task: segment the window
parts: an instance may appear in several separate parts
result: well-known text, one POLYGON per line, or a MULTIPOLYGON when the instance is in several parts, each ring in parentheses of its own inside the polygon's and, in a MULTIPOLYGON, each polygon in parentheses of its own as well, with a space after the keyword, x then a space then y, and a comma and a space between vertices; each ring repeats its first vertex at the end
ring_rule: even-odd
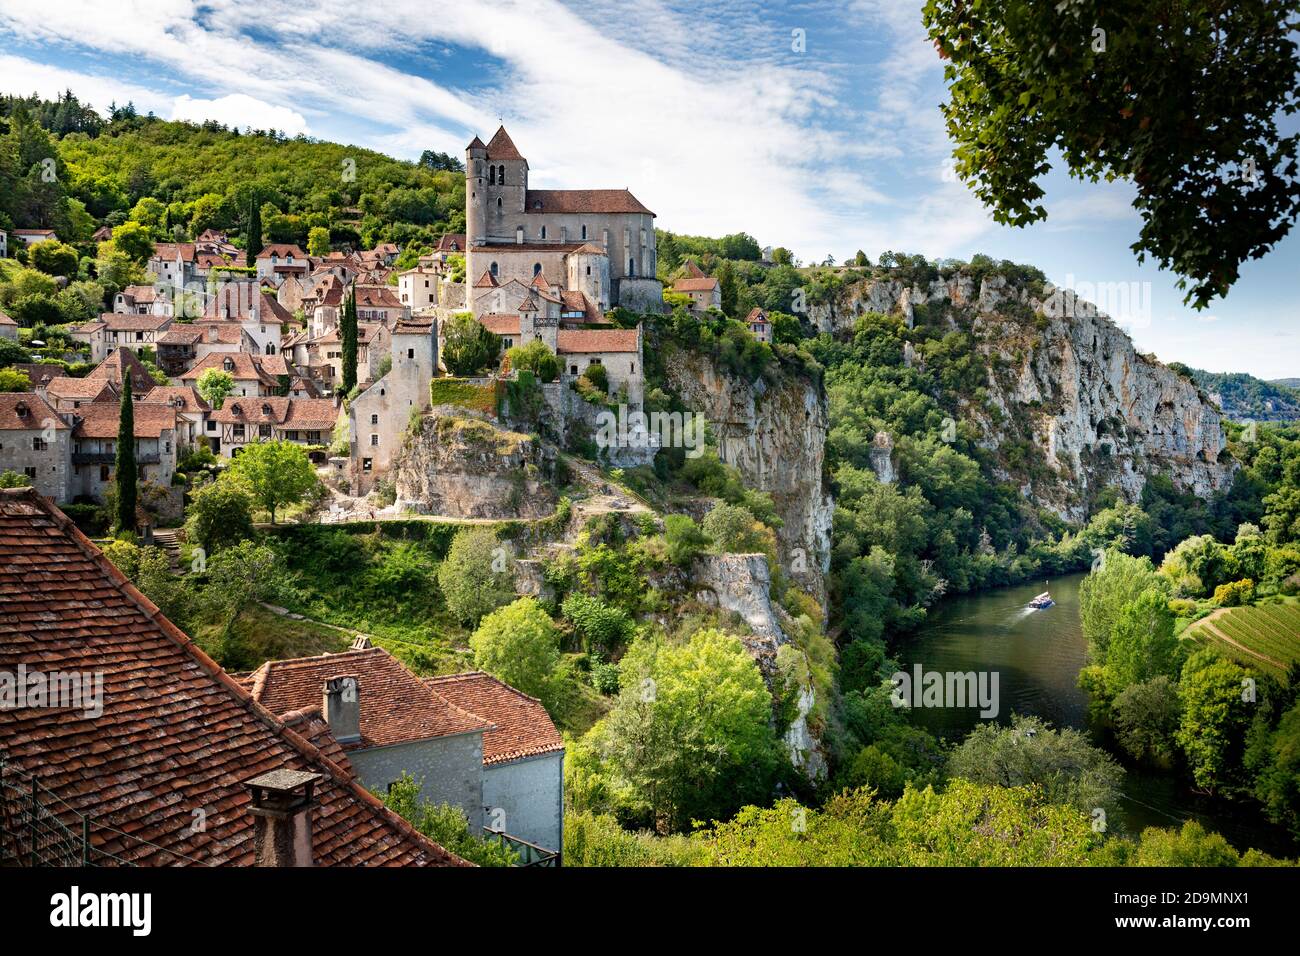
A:
POLYGON ((272 426, 268 424, 261 424, 259 427, 259 437, 268 439, 272 437, 272 426))
POLYGON ((570 366, 570 375, 578 375, 578 368, 576 364, 570 366))
POLYGON ((407 350, 407 355, 408 359, 414 359, 414 349, 412 348, 407 350))
POLYGON ((591 267, 589 263, 586 267, 586 274, 589 275, 591 274, 591 267))
POLYGON ((497 179, 495 166, 489 166, 489 181, 490 185, 495 185, 497 179))
POLYGON ((547 238, 547 232, 546 227, 544 224, 540 229, 540 238, 544 240, 547 238))
POLYGON ((502 200, 499 196, 496 201, 497 205, 497 209, 501 209, 503 204, 502 200))
POLYGON ((101 465, 100 470, 100 482, 106 482, 110 480, 110 468, 106 465, 101 465))
POLYGON ((505 169, 504 164, 498 166, 498 181, 500 185, 506 185, 505 169))
POLYGON ((379 421, 379 417, 377 414, 373 414, 370 416, 371 420, 370 423, 373 425, 378 425, 379 421))
POLYGON ((630 367, 629 369, 630 373, 635 373, 635 363, 633 362, 634 363, 630 363, 630 367))
POLYGON ((635 260, 629 257, 628 264, 628 276, 636 276, 635 260))
POLYGON ((215 431, 217 426, 216 421, 212 420, 208 420, 206 423, 206 431, 215 431))
POLYGON ((378 446, 379 442, 379 435, 372 433, 370 437, 370 442, 371 446, 378 446))
POLYGON ((25 467, 24 471, 27 477, 34 480, 37 476, 35 467, 25 467))
POLYGON ((243 423, 237 423, 233 425, 232 432, 233 437, 239 439, 243 439, 245 435, 245 427, 243 423))
POLYGON ((46 450, 48 446, 46 441, 38 436, 32 438, 32 446, 34 451, 42 451, 46 450))
POLYGON ((540 263, 535 263, 533 267, 533 276, 535 277, 541 273, 542 267, 540 263))
POLYGON ((363 472, 369 473, 372 469, 372 458, 363 458, 363 472))
POLYGON ((587 240, 587 227, 585 224, 581 226, 581 236, 582 240, 587 240))
POLYGON ((490 266, 490 273, 494 278, 498 276, 498 263, 494 261, 490 266))

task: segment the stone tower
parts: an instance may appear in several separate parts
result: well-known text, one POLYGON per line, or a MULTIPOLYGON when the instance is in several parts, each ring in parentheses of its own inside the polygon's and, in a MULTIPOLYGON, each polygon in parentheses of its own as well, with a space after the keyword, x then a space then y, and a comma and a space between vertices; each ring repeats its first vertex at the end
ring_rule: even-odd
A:
POLYGON ((603 311, 610 307, 610 292, 609 259, 604 250, 589 243, 585 243, 565 257, 568 273, 568 288, 582 292, 603 311))

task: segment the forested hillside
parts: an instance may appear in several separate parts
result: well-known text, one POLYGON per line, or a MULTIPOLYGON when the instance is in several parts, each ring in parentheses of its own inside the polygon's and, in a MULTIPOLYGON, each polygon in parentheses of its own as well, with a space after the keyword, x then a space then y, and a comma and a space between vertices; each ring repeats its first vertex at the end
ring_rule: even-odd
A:
POLYGON ((51 227, 72 243, 86 242, 97 224, 120 225, 143 197, 164 205, 161 239, 185 240, 209 228, 227 231, 241 244, 254 198, 260 206, 263 241, 307 243, 311 227, 328 227, 332 243, 369 248, 380 242, 395 242, 405 247, 432 243, 442 232, 463 230, 464 178, 456 158, 426 151, 420 164, 405 162, 362 148, 299 137, 289 138, 274 130, 238 131, 210 121, 201 125, 138 115, 132 107, 115 108, 105 121, 69 93, 54 102, 9 97, 0 100, 0 185, 0 226, 51 227), (45 159, 55 159, 55 177, 45 173, 45 159))
POLYGON ((1188 367, 1179 363, 1171 363, 1171 367, 1189 377, 1199 387, 1217 399, 1225 414, 1234 421, 1300 421, 1300 393, 1291 380, 1268 382, 1245 373, 1214 373, 1188 367))

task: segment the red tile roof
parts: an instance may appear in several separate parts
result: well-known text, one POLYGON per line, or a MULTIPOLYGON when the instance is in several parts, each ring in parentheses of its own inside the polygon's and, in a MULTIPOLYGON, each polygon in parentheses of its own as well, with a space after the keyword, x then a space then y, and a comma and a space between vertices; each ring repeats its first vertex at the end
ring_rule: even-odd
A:
POLYGON ((140 390, 144 385, 153 385, 153 378, 133 350, 119 346, 85 377, 92 379, 105 379, 117 385, 122 385, 124 372, 129 370, 134 390, 140 390))
POLYGON ((170 324, 174 319, 170 316, 146 314, 118 313, 102 313, 99 321, 102 326, 113 331, 141 331, 158 330, 170 324))
POLYGON ((487 330, 497 335, 520 335, 520 316, 516 314, 487 313, 480 316, 479 321, 487 330))
POLYGON ((59 365, 42 363, 16 363, 11 366, 14 370, 24 372, 31 382, 33 388, 40 387, 57 377, 63 374, 63 368, 59 365))
POLYGON ((496 277, 491 274, 490 270, 485 270, 481 277, 474 282, 474 288, 489 288, 498 287, 498 283, 496 277))
POLYGON ((325 739, 308 714, 281 722, 261 706, 134 587, 62 513, 30 489, 0 490, 0 671, 15 672, 20 662, 30 670, 103 674, 102 714, 88 717, 83 709, 37 707, 0 711, 0 734, 10 766, 33 775, 69 809, 91 817, 90 840, 95 851, 138 864, 250 865, 254 861, 253 826, 245 780, 277 768, 320 774, 312 820, 314 861, 319 865, 467 865, 386 809, 334 760, 337 750, 312 744, 325 739), (194 828, 195 810, 203 810, 203 828, 194 828))
POLYGON ((269 386, 279 386, 278 376, 290 374, 282 355, 264 356, 242 352, 224 353, 213 352, 206 356, 179 377, 182 382, 195 381, 209 368, 225 369, 225 362, 231 362, 232 368, 229 373, 237 380, 257 380, 269 386))
POLYGON ((9 326, 17 326, 18 323, 8 315, 2 311, 0 311, 0 325, 9 326))
POLYGON ((25 431, 40 430, 51 425, 57 430, 69 427, 49 403, 35 393, 25 392, 0 393, 0 430, 9 431, 25 431))
POLYGON ((59 376, 50 380, 46 386, 47 394, 52 398, 81 399, 91 400, 101 397, 105 400, 116 400, 117 393, 112 383, 102 378, 94 379, 59 376))
POLYGON ((233 396, 226 399, 221 409, 213 410, 210 415, 212 420, 225 423, 272 424, 285 429, 314 430, 331 431, 338 418, 338 409, 332 399, 279 397, 257 397, 233 396))
POLYGON ((677 280, 672 287, 672 291, 679 292, 706 292, 719 288, 719 279, 706 276, 697 278, 682 278, 677 280))
POLYGON ((295 244, 267 244, 256 257, 258 259, 269 258, 274 255, 280 258, 287 258, 291 255, 296 260, 306 260, 306 254, 295 244))
POLYGON ((457 706, 480 716, 493 724, 494 728, 484 733, 483 762, 487 765, 564 750, 564 740, 539 700, 528 696, 483 672, 470 672, 425 679, 425 683, 439 695, 457 706))
MULTIPOLYGON (((117 438, 120 422, 121 406, 119 401, 86 404, 75 412, 79 420, 73 435, 78 438, 108 439, 117 438)), ((160 438, 165 431, 174 430, 176 423, 176 409, 167 405, 140 402, 132 404, 133 418, 133 431, 135 438, 160 438)))
POLYGON ((767 313, 760 307, 753 308, 744 321, 751 324, 768 324, 767 313))
POLYGON ((646 207, 627 189, 527 190, 525 213, 560 214, 614 214, 623 213, 656 215, 646 207))
POLYGON ((638 334, 636 329, 595 329, 573 330, 559 329, 557 333, 557 353, 621 353, 638 351, 638 334))
POLYGON ((487 158, 493 160, 519 160, 523 158, 502 124, 487 145, 487 158))
POLYGON ((166 404, 187 413, 208 412, 211 408, 207 401, 203 399, 193 387, 187 386, 156 386, 140 399, 140 403, 159 404, 166 404))
POLYGON ((321 706, 324 683, 334 676, 352 676, 358 680, 361 740, 343 744, 345 750, 364 749, 490 729, 492 724, 476 714, 465 711, 434 692, 383 649, 375 647, 316 657, 265 663, 244 681, 254 698, 273 713, 280 714, 293 710, 321 706))

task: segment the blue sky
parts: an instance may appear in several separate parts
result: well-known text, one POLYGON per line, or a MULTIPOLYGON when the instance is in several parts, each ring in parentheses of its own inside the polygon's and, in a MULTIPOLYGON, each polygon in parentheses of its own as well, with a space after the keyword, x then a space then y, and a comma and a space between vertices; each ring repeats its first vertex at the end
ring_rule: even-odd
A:
POLYGON ((1039 265, 1054 282, 1080 289, 1133 289, 1126 308, 1116 300, 1109 310, 1145 352, 1217 371, 1246 371, 1265 377, 1300 376, 1300 314, 1296 294, 1300 241, 1291 235, 1263 261, 1248 263, 1233 293, 1201 315, 1183 306, 1174 276, 1136 262, 1129 248, 1140 228, 1126 184, 1083 184, 1055 170, 1046 178, 1049 221, 1021 231, 995 225, 967 188, 944 172, 949 149, 938 105, 944 98, 941 64, 920 27, 920 0, 862 0, 777 4, 629 0, 422 0, 390 0, 382 5, 278 0, 140 0, 136 2, 0 0, 0 92, 53 94, 67 86, 98 107, 129 100, 166 118, 204 119, 298 132, 414 158, 426 147, 460 154, 472 134, 490 136, 501 118, 528 159, 534 184, 559 188, 626 186, 658 214, 659 227, 697 235, 749 231, 764 245, 786 245, 806 261, 889 249, 965 259, 977 252, 1039 265), (805 49, 794 50, 795 30, 804 31, 805 49))

